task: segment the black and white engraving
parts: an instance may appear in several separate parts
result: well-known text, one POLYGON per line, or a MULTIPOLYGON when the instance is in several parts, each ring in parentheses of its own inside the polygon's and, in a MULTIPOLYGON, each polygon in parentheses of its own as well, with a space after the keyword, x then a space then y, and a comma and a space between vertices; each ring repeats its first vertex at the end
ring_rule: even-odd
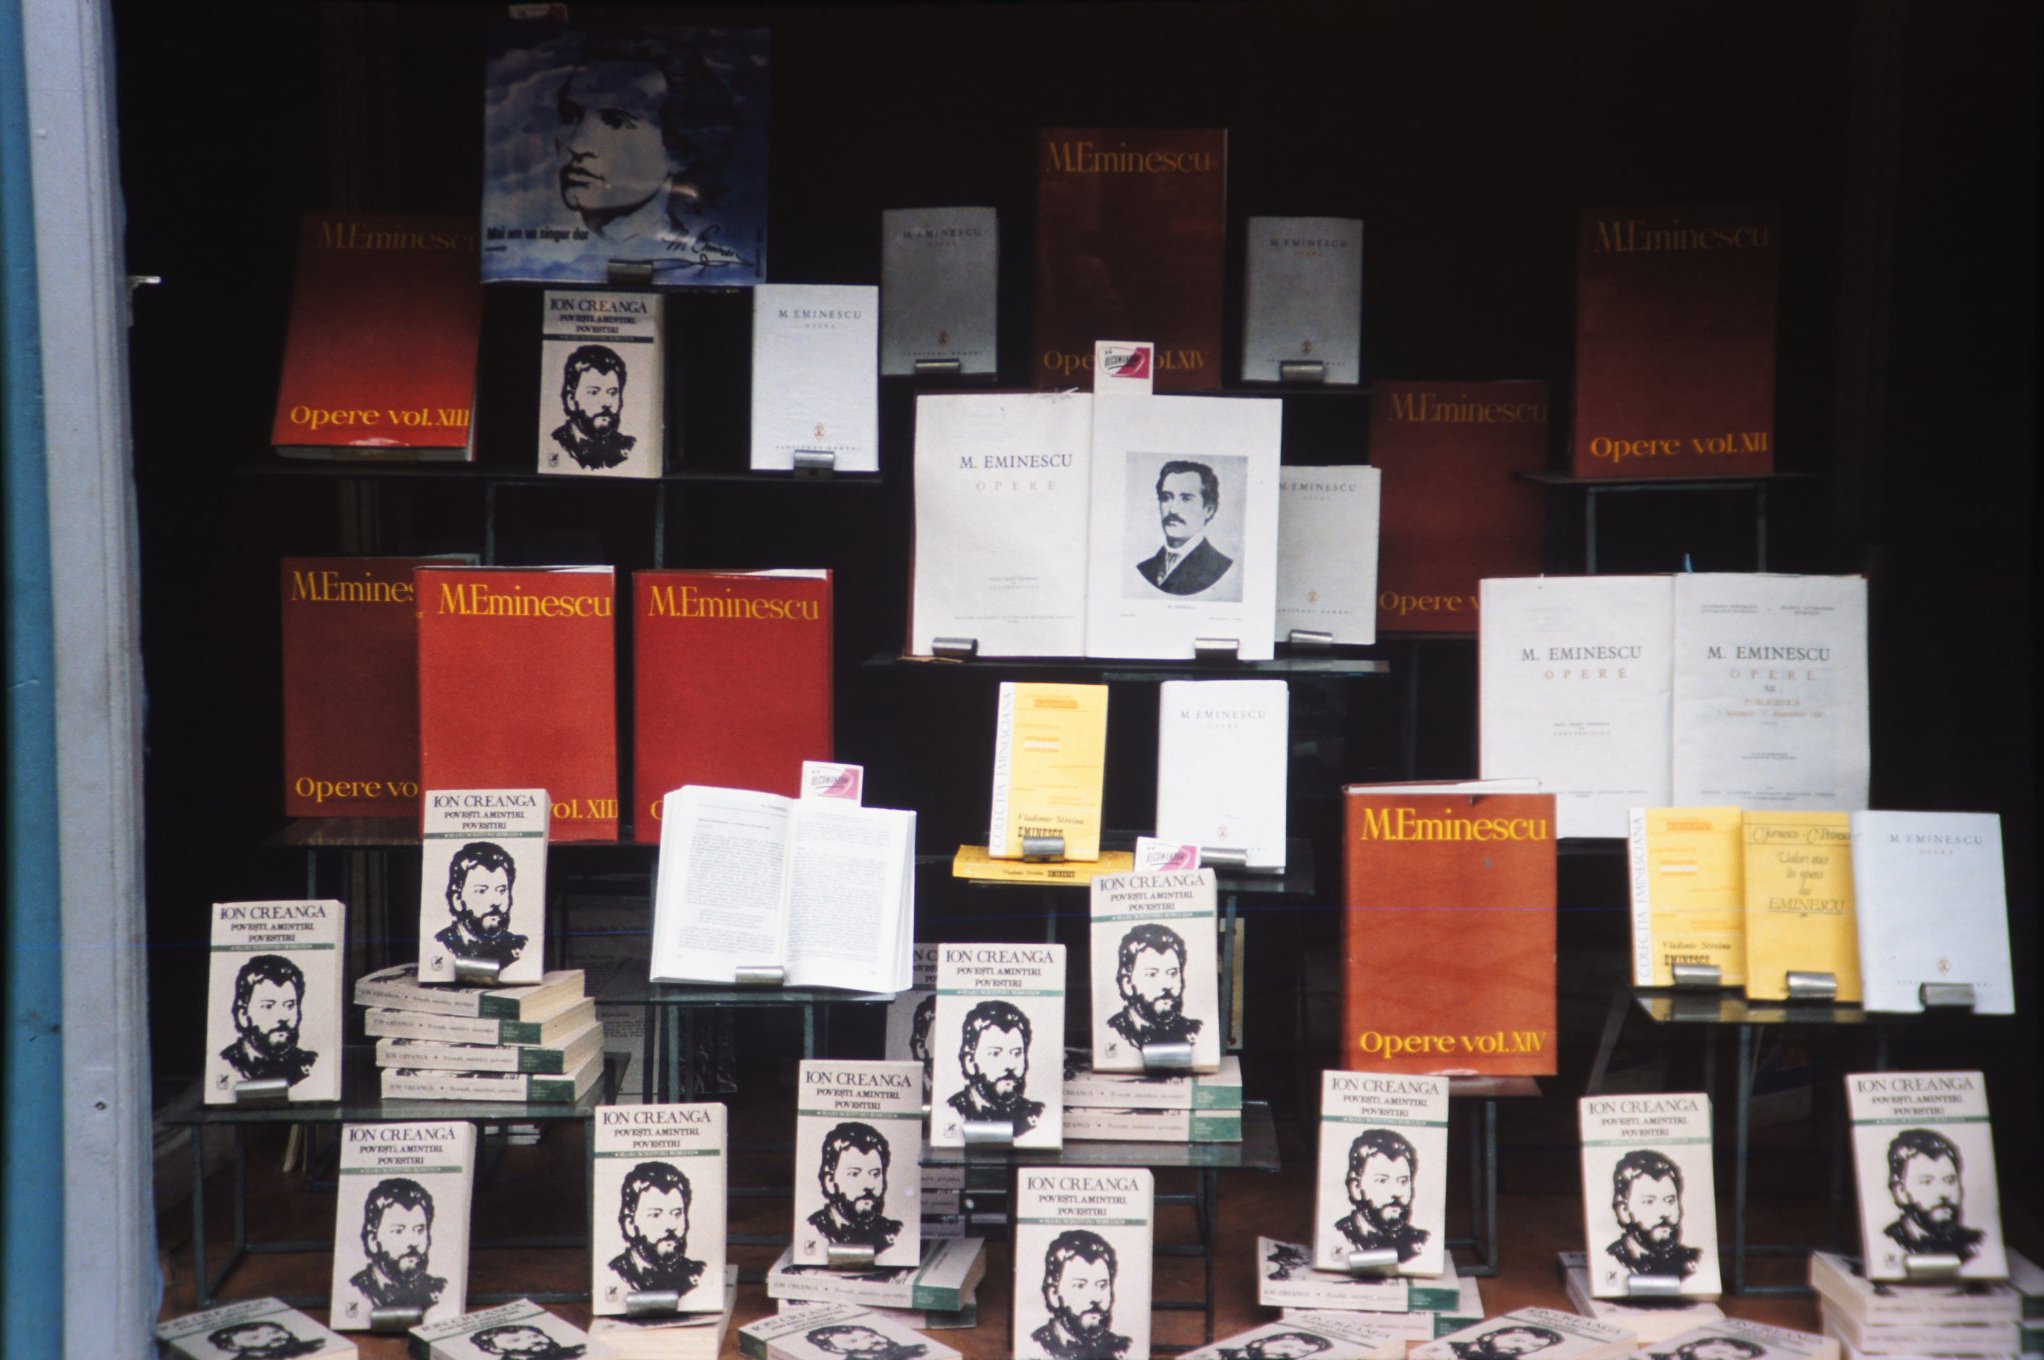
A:
POLYGON ((608 1261, 608 1269, 630 1292, 689 1292, 700 1285, 707 1262, 688 1256, 690 1209, 694 1191, 687 1176, 672 1163, 648 1160, 633 1167, 625 1177, 619 1193, 616 1220, 626 1248, 608 1261))
POLYGON ((234 1104, 246 1084, 279 1082, 291 1102, 331 1101, 339 1098, 342 986, 340 945, 345 933, 345 906, 335 900, 214 903, 208 963, 204 1097, 207 1104, 234 1104))
POLYGON ((1538 1353, 1561 1344, 1564 1339, 1561 1333, 1542 1326, 1515 1323, 1490 1331, 1470 1340, 1452 1343, 1451 1348, 1456 1360, 1501 1360, 1538 1353))
POLYGON ((877 1255, 892 1247, 903 1226, 902 1220, 886 1216, 886 1199, 892 1152, 886 1136, 868 1124, 849 1120, 833 1128, 824 1138, 816 1177, 826 1202, 805 1220, 830 1244, 870 1246, 877 1255))
POLYGON ((539 982, 543 975, 542 942, 546 906, 547 842, 552 806, 544 789, 430 789, 425 792, 421 864, 418 979, 423 982, 461 981, 460 964, 493 965, 498 983, 539 982))
POLYGON ((1634 1149, 1620 1158, 1611 1175, 1611 1204, 1621 1235, 1603 1246, 1604 1254, 1616 1260, 1628 1275, 1686 1278, 1695 1273, 1703 1256, 1703 1248, 1686 1244, 1682 1237, 1683 1211, 1683 1176, 1679 1167, 1663 1153, 1650 1149, 1634 1149))
POLYGON ((1096 1073, 1143 1073, 1150 1050, 1175 1046, 1189 1047, 1192 1071, 1215 1072, 1221 1061, 1219 1026, 1215 1019, 1219 1010, 1215 876, 1211 868, 1097 876, 1090 888, 1091 990, 1094 1004, 1090 1061, 1096 1073))
POLYGON ((588 1353, 586 1343, 562 1343, 537 1327, 526 1323, 508 1323, 487 1328, 472 1334, 467 1340, 475 1349, 487 1355, 504 1357, 508 1360, 579 1360, 588 1353))
POLYGON ((1204 1028, 1204 1020, 1186 1015, 1187 946, 1179 932, 1162 923, 1144 923, 1127 930, 1117 949, 1116 984, 1124 1006, 1107 1019, 1107 1026, 1138 1050, 1159 1044, 1192 1043, 1204 1028))
POLYGON ((348 1280, 373 1308, 408 1308, 429 1309, 439 1303, 448 1281, 430 1271, 433 1221, 435 1209, 432 1193, 412 1178, 394 1177, 380 1181, 365 1199, 359 1235, 367 1263, 348 1280))
POLYGON ((1684 1343, 1671 1350, 1654 1350, 1646 1352, 1650 1360, 1764 1360, 1770 1353, 1769 1347, 1743 1338, 1718 1336, 1701 1338, 1684 1343))
POLYGON ((1119 1264, 1114 1248, 1102 1235, 1088 1229, 1069 1229, 1055 1236, 1045 1253, 1040 1289, 1048 1320, 1030 1333, 1030 1338, 1051 1360, 1116 1360, 1129 1352, 1131 1338, 1114 1331, 1115 1282, 1119 1264))
POLYGON ((1045 1104, 1026 1095, 1033 1027, 1030 1018, 1012 1003, 992 998, 975 1004, 965 1017, 957 1059, 965 1084, 945 1102, 968 1121, 1010 1123, 1018 1137, 1034 1129, 1044 1112, 1045 1104))
POLYGON ((269 1319, 255 1319, 227 1325, 208 1333, 206 1341, 224 1356, 232 1356, 239 1360, 287 1360, 316 1354, 326 1347, 326 1339, 297 1337, 284 1325, 269 1319))
POLYGON ((1682 1298, 1716 1298, 1722 1290, 1713 1176, 1710 1101, 1701 1094, 1665 1093, 1652 1095, 1586 1096, 1580 1102, 1585 1225, 1585 1271, 1593 1298, 1624 1299, 1631 1295, 1635 1276, 1670 1282, 1682 1298))
POLYGON ((251 1081, 282 1079, 293 1087, 306 1078, 318 1061, 318 1053, 301 1046, 300 1038, 306 982, 303 971, 288 958, 276 954, 259 954, 242 965, 235 976, 232 1015, 236 1039, 219 1054, 240 1078, 251 1081))
POLYGON ((1347 1275, 1353 1254, 1388 1252, 1398 1275, 1437 1276, 1447 1267, 1445 1247, 1448 1078, 1379 1074, 1330 1070, 1323 1073, 1318 1155, 1314 1266, 1347 1275))
POLYGON ((919 1360, 928 1353, 928 1346, 898 1341, 885 1335, 873 1327, 856 1323, 840 1323, 814 1328, 804 1334, 804 1339, 811 1345, 828 1354, 847 1357, 851 1360, 919 1360))
MULTIPOLYGON (((1136 572, 1155 590, 1172 596, 1194 596, 1219 601, 1240 601, 1242 593, 1240 573, 1235 571, 1236 558, 1214 541, 1222 526, 1239 520, 1239 511, 1216 524, 1223 505, 1223 483, 1216 465, 1224 460, 1168 459, 1155 466, 1154 493, 1157 527, 1162 539, 1149 554, 1136 563, 1136 572)), ((1226 460, 1239 468, 1240 459, 1226 460)))
POLYGON ((1887 1146, 1888 1190, 1898 1213, 1882 1230, 1907 1255, 1955 1255, 1963 1264, 1978 1255, 1985 1233, 1964 1223, 1963 1157, 1956 1143, 1933 1129, 1913 1128, 1896 1133, 1887 1146))
POLYGON ((1326 1338, 1293 1329, 1255 1337, 1237 1346, 1218 1346, 1214 1352, 1216 1360, 1296 1360, 1323 1353, 1331 1348, 1332 1342, 1326 1338))
POLYGON ((678 1294, 678 1312, 714 1313, 722 1307, 727 1225, 726 1110, 719 1102, 599 1106, 594 1110, 592 1140, 591 1309, 594 1316, 623 1316, 634 1293, 678 1294))
POLYGON ((1417 1182, 1418 1154, 1410 1140, 1394 1129, 1365 1129, 1350 1142, 1345 1185, 1352 1210, 1333 1225, 1347 1242, 1357 1251, 1396 1250, 1400 1262, 1413 1261, 1424 1249, 1431 1233, 1413 1222, 1414 1195, 1417 1182))
POLYGON ((433 937, 458 958, 510 964, 520 959, 528 943, 528 937, 511 930, 513 900, 516 889, 517 866, 512 856, 500 845, 482 840, 461 846, 450 861, 444 897, 450 919, 433 937))
POLYGON ((568 353, 560 373, 560 406, 565 418, 549 435, 555 447, 582 469, 609 469, 625 461, 638 439, 621 427, 625 387, 631 376, 625 359, 609 345, 582 344, 568 353))

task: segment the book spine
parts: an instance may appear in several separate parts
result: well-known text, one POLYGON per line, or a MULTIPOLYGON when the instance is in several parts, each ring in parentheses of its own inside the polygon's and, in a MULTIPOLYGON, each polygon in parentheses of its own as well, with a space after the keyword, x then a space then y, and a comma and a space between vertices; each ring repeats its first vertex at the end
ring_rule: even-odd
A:
POLYGON ((995 857, 1003 857, 1019 852, 1019 846, 1011 848, 1008 828, 1014 718, 1016 701, 1014 686, 1004 681, 999 688, 988 840, 988 854, 995 857))
POLYGON ((1628 828, 1628 846, 1632 927, 1633 981, 1636 986, 1650 986, 1654 983, 1652 893, 1646 808, 1630 809, 1628 828))

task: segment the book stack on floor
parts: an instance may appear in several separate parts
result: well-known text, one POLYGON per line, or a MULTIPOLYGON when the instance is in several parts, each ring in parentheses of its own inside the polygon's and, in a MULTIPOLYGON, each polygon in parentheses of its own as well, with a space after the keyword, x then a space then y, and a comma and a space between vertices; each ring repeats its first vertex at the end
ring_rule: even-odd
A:
POLYGON ((1451 1256, 1444 1255, 1444 1272, 1436 1277, 1352 1275, 1313 1268, 1309 1246, 1258 1238, 1259 1304, 1281 1308, 1284 1321, 1311 1322, 1314 1316, 1333 1313, 1367 1313, 1408 1341, 1425 1341, 1465 1328, 1483 1319, 1484 1313, 1477 1280, 1458 1275, 1451 1256))
POLYGON ((607 1347, 611 1360, 712 1360, 721 1354, 736 1302, 739 1280, 739 1266, 725 1266, 722 1312, 678 1313, 638 1317, 624 1316, 593 1317, 588 1334, 594 1342, 607 1347))
POLYGON ((1224 1055, 1217 1072, 1161 1075, 1096 1072, 1085 1050, 1068 1050, 1063 1090, 1065 1135, 1067 1139, 1183 1143, 1225 1143, 1242 1141, 1242 1080, 1238 1057, 1224 1055))
POLYGON ((579 1357, 589 1354, 589 1335, 526 1298, 409 1330, 408 1353, 415 1360, 490 1360, 494 1357, 513 1355, 579 1357))
MULTIPOLYGON (((1861 1357, 2017 1356, 2026 1350, 2022 1323, 2027 1300, 2022 1289, 2007 1281, 1959 1280, 1925 1283, 1869 1281, 1858 1258, 1818 1251, 1811 1256, 1810 1283, 1817 1294, 1824 1332, 1838 1341, 1845 1360, 1861 1357)), ((2010 1253, 2011 1275, 2015 1277, 2018 1257, 2010 1253)), ((2023 1262, 2034 1280, 2035 1268, 2023 1262)))
POLYGON ((1582 1316, 1632 1330, 1642 1346, 1654 1345, 1724 1319, 1724 1313, 1717 1303, 1707 1299, 1678 1297, 1594 1298, 1584 1252, 1566 1250, 1557 1254, 1557 1268, 1562 1277, 1569 1302, 1582 1316))
POLYGON ((304 1360, 355 1360, 359 1353, 354 1343, 272 1296, 237 1302, 161 1322, 155 1331, 164 1354, 182 1360, 207 1360, 234 1355, 266 1355, 300 1357, 304 1360))
POLYGON ((585 990, 582 970, 549 971, 539 983, 482 989, 420 983, 415 964, 401 964, 364 976, 355 985, 353 1000, 365 1008, 365 1032, 374 1039, 384 1099, 435 1099, 572 1104, 593 1090, 603 1071, 603 1027, 585 990))
POLYGON ((792 1243, 766 1272, 766 1293, 783 1311, 802 1303, 848 1304, 872 1311, 897 1322, 921 1329, 967 1328, 977 1324, 976 1290, 987 1269, 983 1241, 975 1238, 925 1240, 920 1266, 841 1269, 829 1266, 794 1264, 792 1243))
POLYGON ((750 1360, 833 1360, 848 1355, 919 1357, 923 1360, 959 1360, 960 1352, 924 1336, 909 1325, 877 1311, 846 1303, 798 1303, 784 1306, 779 1313, 739 1328, 739 1352, 750 1360))

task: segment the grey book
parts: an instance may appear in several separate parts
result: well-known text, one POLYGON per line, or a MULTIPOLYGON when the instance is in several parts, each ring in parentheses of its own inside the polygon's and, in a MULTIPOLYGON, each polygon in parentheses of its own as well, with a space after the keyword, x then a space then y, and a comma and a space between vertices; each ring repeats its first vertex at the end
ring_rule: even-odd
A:
POLYGON ((891 209, 882 213, 881 371, 884 376, 916 374, 918 363, 956 366, 960 374, 993 375, 997 368, 998 223, 996 210, 989 207, 891 209))
POLYGON ((1276 382, 1284 378, 1283 364, 1321 364, 1319 382, 1350 385, 1359 383, 1364 223, 1358 219, 1319 217, 1251 217, 1247 226, 1243 361, 1243 381, 1276 382))

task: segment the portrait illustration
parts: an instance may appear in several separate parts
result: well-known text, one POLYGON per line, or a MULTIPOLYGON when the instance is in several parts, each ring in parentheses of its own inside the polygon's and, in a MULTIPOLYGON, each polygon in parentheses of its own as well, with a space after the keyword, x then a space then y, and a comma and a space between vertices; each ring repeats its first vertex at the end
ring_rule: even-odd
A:
POLYGON ((1123 584, 1123 599, 1183 599, 1238 604, 1243 598, 1244 499, 1247 487, 1246 457, 1234 455, 1176 458, 1135 452, 1129 456, 1125 486, 1124 554, 1133 567, 1123 584))

